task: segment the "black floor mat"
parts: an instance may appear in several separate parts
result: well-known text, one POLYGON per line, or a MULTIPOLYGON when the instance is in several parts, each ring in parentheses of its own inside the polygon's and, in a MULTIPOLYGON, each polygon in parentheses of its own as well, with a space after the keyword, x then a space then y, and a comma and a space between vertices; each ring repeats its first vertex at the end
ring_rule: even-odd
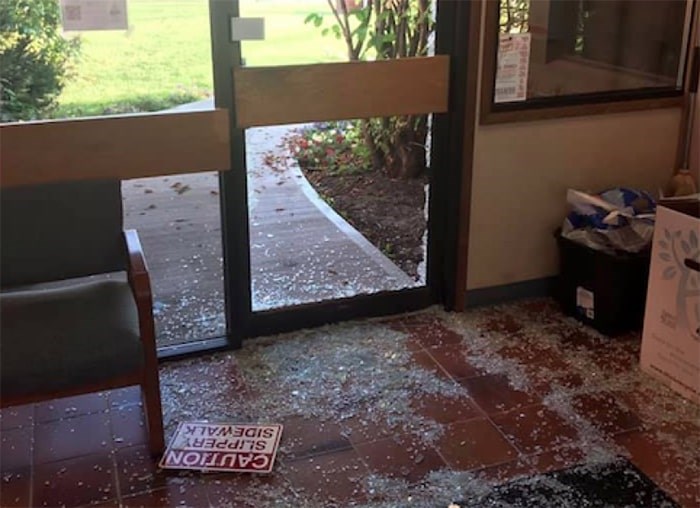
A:
POLYGON ((513 481, 496 487, 486 494, 472 497, 453 503, 461 508, 504 507, 522 508, 547 507, 589 507, 624 508, 650 507, 657 508, 678 507, 678 504, 643 473, 627 460, 619 459, 612 462, 594 465, 586 464, 563 470, 513 481))

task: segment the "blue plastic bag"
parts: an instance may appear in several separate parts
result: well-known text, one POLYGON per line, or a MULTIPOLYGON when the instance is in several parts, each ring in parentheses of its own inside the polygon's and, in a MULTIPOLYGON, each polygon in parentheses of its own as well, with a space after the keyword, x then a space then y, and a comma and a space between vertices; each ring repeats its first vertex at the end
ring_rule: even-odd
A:
POLYGON ((624 188, 613 188, 595 195, 569 189, 567 196, 567 201, 571 207, 571 211, 566 218, 562 227, 562 236, 597 250, 601 250, 612 253, 621 251, 635 253, 649 248, 653 233, 656 202, 648 192, 624 188))

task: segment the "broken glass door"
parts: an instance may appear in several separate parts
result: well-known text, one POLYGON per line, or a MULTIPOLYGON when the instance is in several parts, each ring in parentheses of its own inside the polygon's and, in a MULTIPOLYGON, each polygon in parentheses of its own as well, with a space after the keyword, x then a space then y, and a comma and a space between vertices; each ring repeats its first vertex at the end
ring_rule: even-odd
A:
MULTIPOLYGON (((245 129, 248 194, 252 311, 262 311, 421 287, 426 285, 429 118, 428 114, 396 117, 355 118, 351 110, 345 118, 278 125, 273 123, 245 129)), ((320 96, 331 91, 323 88, 328 72, 340 72, 349 81, 360 79, 339 63, 353 61, 359 66, 374 60, 390 59, 389 53, 380 57, 367 37, 356 54, 349 48, 341 27, 347 21, 355 46, 361 42, 351 31, 365 28, 372 32, 371 24, 363 22, 364 16, 377 17, 369 3, 349 1, 333 3, 322 0, 307 0, 299 2, 239 0, 241 21, 257 20, 264 33, 245 35, 259 39, 241 41, 242 61, 246 69, 290 69, 295 66, 296 79, 307 80, 320 96)), ((396 91, 366 89, 367 102, 383 101, 382 96, 396 91)), ((416 57, 430 53, 430 36, 415 41, 423 45, 416 57)), ((428 32, 435 26, 429 6, 424 13, 428 32)), ((412 9, 419 9, 419 2, 409 2, 412 9)), ((285 94, 283 86, 270 93, 285 94)), ((291 103, 300 100, 290 96, 291 103)), ((398 13, 386 11, 382 15, 398 13)))

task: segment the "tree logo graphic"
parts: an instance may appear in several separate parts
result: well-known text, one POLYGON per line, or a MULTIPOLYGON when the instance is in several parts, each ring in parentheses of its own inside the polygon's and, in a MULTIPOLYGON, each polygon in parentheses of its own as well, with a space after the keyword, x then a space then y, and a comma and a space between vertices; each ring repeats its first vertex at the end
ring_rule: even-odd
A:
POLYGON ((680 229, 672 232, 664 228, 663 237, 658 244, 660 251, 657 255, 664 264, 661 275, 663 280, 670 281, 679 277, 676 295, 676 326, 687 329, 693 339, 700 341, 700 251, 697 231, 692 228, 686 236, 680 229))

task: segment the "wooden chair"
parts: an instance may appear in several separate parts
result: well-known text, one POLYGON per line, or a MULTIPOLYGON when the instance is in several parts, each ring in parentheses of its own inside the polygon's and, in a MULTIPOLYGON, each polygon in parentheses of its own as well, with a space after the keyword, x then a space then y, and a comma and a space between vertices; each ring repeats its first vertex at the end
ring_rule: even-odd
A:
POLYGON ((164 439, 150 283, 147 268, 137 233, 133 230, 123 231, 121 187, 119 180, 101 180, 2 188, 0 196, 0 407, 22 404, 139 384, 142 390, 151 452, 156 456, 163 452, 164 439), (106 277, 89 277, 108 273, 106 277))

